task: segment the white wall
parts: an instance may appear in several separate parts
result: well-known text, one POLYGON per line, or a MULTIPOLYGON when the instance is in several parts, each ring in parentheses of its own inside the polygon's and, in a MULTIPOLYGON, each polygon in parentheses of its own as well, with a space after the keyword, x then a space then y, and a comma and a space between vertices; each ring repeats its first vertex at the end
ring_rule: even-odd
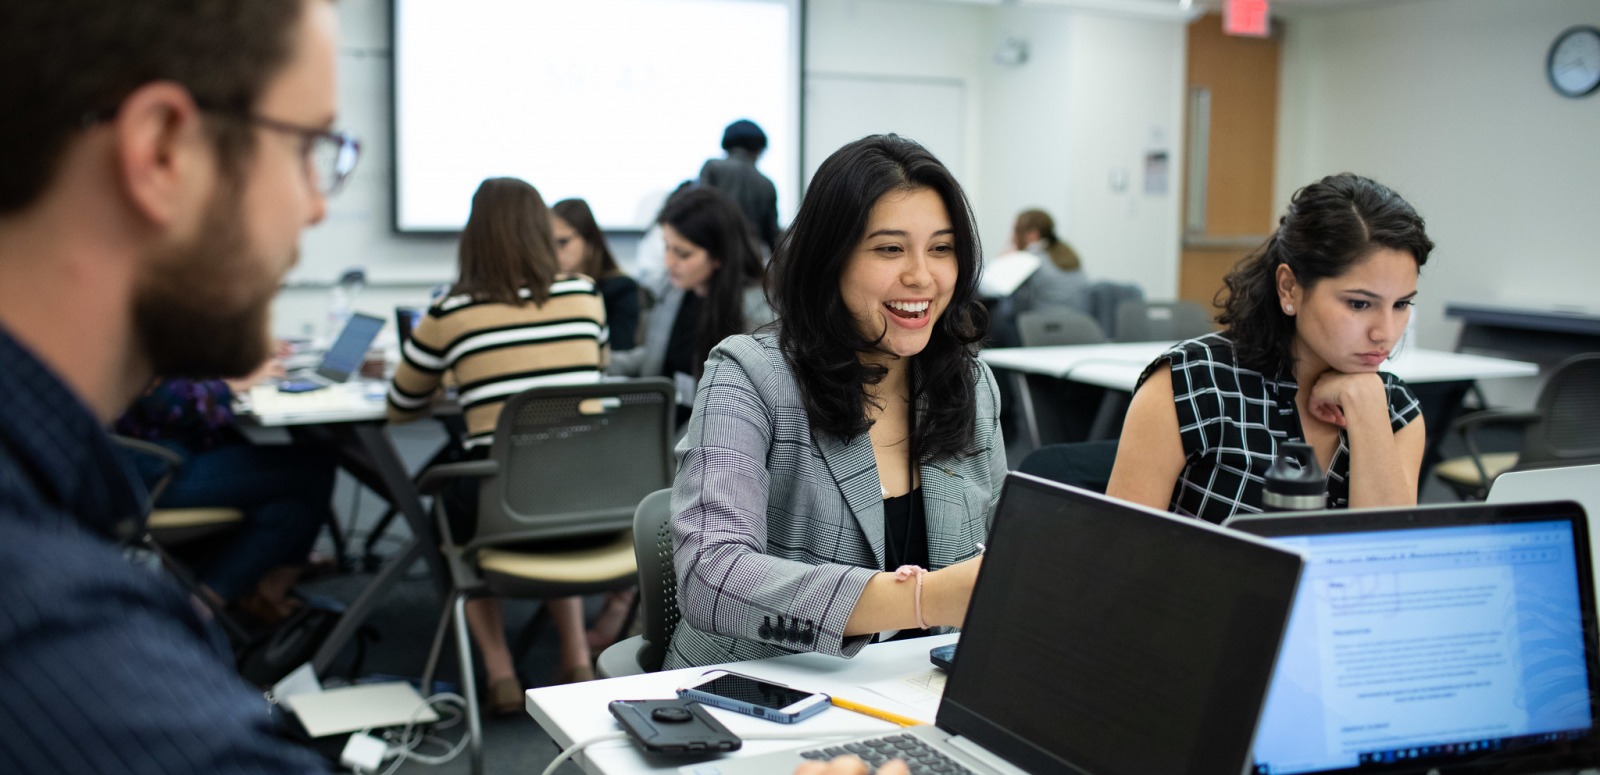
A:
POLYGON ((1281 207, 1296 187, 1331 172, 1350 171, 1368 175, 1395 188, 1422 213, 1437 247, 1423 273, 1417 310, 1419 343, 1425 347, 1452 349, 1460 323, 1442 316, 1447 301, 1477 300, 1544 305, 1568 303, 1595 306, 1600 281, 1600 93, 1576 101, 1556 94, 1545 79, 1545 59, 1556 34, 1574 24, 1600 25, 1600 3, 1588 0, 1414 0, 1384 6, 1366 6, 1290 19, 1286 26, 1280 106, 1276 195, 1281 207))
MULTIPOLYGON (((1138 282, 1155 298, 1174 295, 1179 241, 1178 208, 1185 30, 1177 16, 1137 9, 1136 16, 1103 10, 1090 0, 1083 6, 988 5, 920 0, 809 0, 807 12, 806 71, 836 75, 931 77, 963 83, 965 108, 952 110, 948 120, 965 122, 964 184, 974 205, 987 252, 1003 250, 1015 212, 1026 207, 1041 206, 1056 217, 1061 235, 1077 247, 1091 276, 1138 282), (1169 152, 1169 190, 1165 196, 1147 196, 1142 190, 1142 154, 1158 148, 1169 152), (1003 34, 1020 35, 1029 41, 1030 61, 1016 68, 995 64, 990 57, 1003 34), (1111 191, 1110 176, 1119 169, 1126 177, 1125 192, 1111 191)), ((393 303, 425 300, 428 288, 453 276, 455 243, 452 239, 399 237, 390 232, 388 0, 342 0, 338 7, 344 35, 341 65, 341 124, 363 137, 363 160, 352 184, 331 202, 328 220, 304 238, 305 268, 293 275, 275 307, 274 328, 281 336, 322 331, 328 268, 364 264, 375 283, 358 298, 358 307, 385 315, 393 303)), ((615 239, 613 249, 631 257, 636 239, 615 239)), ((807 124, 829 117, 807 116, 807 124)))

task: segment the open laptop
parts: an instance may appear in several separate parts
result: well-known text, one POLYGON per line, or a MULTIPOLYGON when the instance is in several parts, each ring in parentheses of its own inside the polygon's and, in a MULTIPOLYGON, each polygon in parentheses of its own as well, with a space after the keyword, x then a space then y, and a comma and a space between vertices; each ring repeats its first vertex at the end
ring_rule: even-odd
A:
POLYGON ((412 331, 427 311, 422 308, 409 305, 396 305, 395 310, 395 316, 397 339, 399 345, 403 348, 410 339, 412 331))
MULTIPOLYGON (((1581 505, 1590 517, 1589 523, 1590 557, 1600 556, 1600 533, 1593 521, 1600 512, 1600 464, 1558 467, 1505 472, 1494 479, 1486 499, 1487 503, 1519 503, 1555 500, 1571 500, 1581 505)), ((1597 599, 1600 599, 1600 578, 1596 578, 1597 599)))
POLYGON ((384 318, 358 312, 352 314, 331 347, 324 354, 319 364, 313 372, 306 374, 297 374, 279 384, 280 388, 289 393, 346 382, 360 367, 369 349, 384 325, 384 318))
MULTIPOLYGON (((1300 554, 1196 520, 1176 517, 1014 472, 1007 477, 988 548, 935 724, 868 737, 870 747, 903 735, 946 758, 935 766, 911 757, 912 772, 1018 773, 1092 775, 1240 775, 1248 764, 1250 745, 1302 567, 1300 554)), ((829 758, 850 740, 810 749, 700 763, 681 770, 700 774, 789 773, 804 758, 829 758)))
POLYGON ((1225 524, 1305 552, 1308 563, 1255 743, 1254 772, 1318 774, 1568 772, 1590 765, 1598 742, 1595 701, 1597 685, 1595 613, 1586 518, 1578 503, 1480 504, 1240 517, 1225 524))

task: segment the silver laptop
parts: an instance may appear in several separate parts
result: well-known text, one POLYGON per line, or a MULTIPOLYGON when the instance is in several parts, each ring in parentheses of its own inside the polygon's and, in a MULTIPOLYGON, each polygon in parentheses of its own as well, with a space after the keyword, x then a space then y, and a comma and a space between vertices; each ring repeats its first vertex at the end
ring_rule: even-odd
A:
POLYGON ((1006 480, 991 539, 935 724, 792 752, 718 760, 681 768, 679 772, 710 775, 789 773, 805 758, 828 758, 847 749, 872 763, 876 757, 907 759, 913 772, 1033 773, 1087 775, 1241 775, 1248 765, 1251 741, 1300 575, 1303 559, 1295 552, 1196 520, 1183 519, 1014 472, 1006 480))
MULTIPOLYGON (((1581 505, 1589 516, 1590 559, 1600 555, 1600 531, 1593 522, 1600 513, 1600 464, 1592 465, 1558 467, 1507 472, 1495 478, 1486 499, 1487 503, 1519 503, 1558 500, 1571 500, 1581 505)), ((1596 596, 1600 600, 1600 578, 1596 578, 1596 596)))
POLYGON ((1225 524, 1305 552, 1308 563, 1255 743, 1253 772, 1331 774, 1569 772, 1591 765, 1597 748, 1595 613, 1586 518, 1578 503, 1480 504, 1240 517, 1225 524))
POLYGON ((314 371, 307 373, 293 373, 283 384, 300 383, 300 389, 326 386, 345 382, 359 370, 369 349, 384 325, 384 319, 373 315, 357 312, 352 314, 330 348, 326 351, 314 371))

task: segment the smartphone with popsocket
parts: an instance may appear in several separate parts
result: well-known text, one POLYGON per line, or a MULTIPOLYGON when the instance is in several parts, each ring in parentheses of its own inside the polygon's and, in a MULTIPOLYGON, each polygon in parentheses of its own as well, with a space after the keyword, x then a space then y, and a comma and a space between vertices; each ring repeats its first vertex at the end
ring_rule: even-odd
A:
POLYGON ((727 671, 715 670, 706 673, 690 685, 678 689, 678 695, 683 698, 781 723, 795 723, 818 713, 830 706, 831 701, 828 695, 800 690, 781 684, 727 671))
POLYGON ((618 700, 608 703, 609 710, 626 732, 646 750, 653 753, 679 755, 696 755, 739 750, 743 742, 699 704, 679 698, 672 700, 618 700))

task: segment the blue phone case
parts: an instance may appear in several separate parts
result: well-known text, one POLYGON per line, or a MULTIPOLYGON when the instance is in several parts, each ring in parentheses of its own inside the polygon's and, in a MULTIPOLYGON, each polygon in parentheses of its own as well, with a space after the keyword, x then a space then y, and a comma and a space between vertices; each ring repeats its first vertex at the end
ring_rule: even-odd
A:
POLYGON ((784 713, 778 709, 768 708, 750 703, 721 696, 690 687, 677 689, 678 696, 685 699, 781 723, 792 724, 818 714, 832 705, 826 701, 817 703, 811 707, 795 713, 784 713))
POLYGON ((279 392, 286 393, 297 393, 313 391, 325 387, 320 383, 307 379, 288 379, 279 383, 278 388, 279 392))

